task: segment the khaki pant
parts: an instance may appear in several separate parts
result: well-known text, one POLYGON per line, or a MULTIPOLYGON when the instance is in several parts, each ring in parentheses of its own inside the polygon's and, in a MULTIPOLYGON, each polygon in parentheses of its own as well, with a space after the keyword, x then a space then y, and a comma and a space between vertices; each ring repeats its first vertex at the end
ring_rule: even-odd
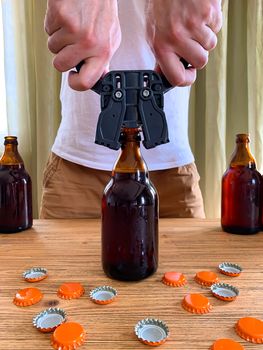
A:
MULTIPOLYGON (((40 211, 40 218, 50 219, 53 218, 99 218, 101 210, 101 199, 103 191, 110 178, 111 173, 107 171, 103 171, 85 167, 65 160, 52 153, 49 158, 44 174, 42 199, 40 211)), ((196 164, 192 163, 181 167, 171 169, 155 171, 150 172, 150 178, 157 190, 159 195, 160 211, 160 217, 197 217, 201 218, 205 217, 203 206, 203 201, 199 185, 199 175, 196 168, 196 164)))

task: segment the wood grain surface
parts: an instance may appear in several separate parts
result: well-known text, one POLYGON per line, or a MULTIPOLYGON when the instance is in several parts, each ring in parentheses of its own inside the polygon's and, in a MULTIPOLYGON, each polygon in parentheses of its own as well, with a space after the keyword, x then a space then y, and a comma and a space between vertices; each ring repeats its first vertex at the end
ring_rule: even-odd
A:
POLYGON ((81 323, 87 332, 87 339, 81 349, 113 350, 122 349, 147 349, 147 345, 141 344, 134 335, 134 325, 140 320, 147 317, 159 318, 168 324, 170 331, 169 340, 160 347, 164 350, 208 350, 217 338, 230 338, 241 343, 246 350, 252 349, 263 350, 263 344, 254 344, 244 341, 235 333, 234 326, 239 318, 249 316, 263 319, 263 232, 249 236, 230 235, 221 231, 219 221, 187 219, 161 219, 160 224, 160 254, 158 271, 148 279, 138 282, 122 282, 111 280, 105 276, 101 268, 100 257, 100 222, 96 220, 36 220, 32 229, 18 234, 0 234, 0 279, 0 350, 41 350, 52 349, 50 342, 50 334, 39 333, 32 325, 32 318, 40 311, 51 306, 61 307, 67 312, 69 320, 81 323), (206 270, 217 272, 217 267, 223 260, 239 264, 244 268, 240 277, 229 277, 219 273, 220 280, 235 285, 240 291, 240 296, 233 302, 220 301, 211 295, 209 288, 202 288, 193 280, 197 271, 206 270), (190 314, 181 307, 182 297, 191 292, 204 293, 210 300, 214 308, 209 314, 201 315, 190 314), (16 290, 31 286, 38 287, 44 294, 43 300, 35 305, 23 308, 15 306, 12 302, 16 290), (114 303, 107 305, 95 305, 89 298, 89 292, 92 288, 105 284, 111 285, 118 290, 118 298, 114 303), (60 284, 71 281, 80 282, 84 285, 86 292, 80 299, 66 301, 58 298, 56 292, 60 284), (167 271, 177 271, 185 274, 189 283, 185 286, 176 288, 167 286, 161 283, 162 275, 167 271), (47 279, 33 284, 25 282, 22 277, 23 271, 34 266, 40 266, 48 269, 49 275, 47 279))

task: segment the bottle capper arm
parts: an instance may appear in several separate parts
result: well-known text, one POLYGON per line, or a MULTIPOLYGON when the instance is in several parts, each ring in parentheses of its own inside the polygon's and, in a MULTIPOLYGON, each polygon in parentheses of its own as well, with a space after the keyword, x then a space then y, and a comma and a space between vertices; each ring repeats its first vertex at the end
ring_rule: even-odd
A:
POLYGON ((101 95, 101 112, 98 120, 95 141, 95 143, 117 150, 120 148, 120 135, 122 127, 131 128, 136 128, 141 127, 143 134, 143 143, 146 149, 152 148, 165 143, 169 142, 167 124, 163 107, 164 93, 171 89, 172 87, 165 77, 151 70, 130 70, 126 71, 111 71, 108 73, 93 86, 92 90, 101 95))

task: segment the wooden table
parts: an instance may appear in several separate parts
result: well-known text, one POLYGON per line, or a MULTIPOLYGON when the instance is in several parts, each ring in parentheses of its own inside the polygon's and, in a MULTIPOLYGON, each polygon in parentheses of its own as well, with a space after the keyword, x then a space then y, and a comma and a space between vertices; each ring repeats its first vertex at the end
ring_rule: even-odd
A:
POLYGON ((243 340, 235 333, 234 326, 239 318, 247 316, 263 319, 263 233, 249 236, 241 236, 222 233, 218 220, 164 219, 160 221, 160 261, 157 273, 144 281, 128 283, 108 279, 101 270, 100 255, 100 222, 95 220, 36 220, 31 230, 16 234, 0 234, 0 281, 0 350, 41 350, 52 349, 50 342, 50 334, 39 333, 32 325, 32 318, 40 311, 51 306, 57 306, 66 310, 69 320, 81 323, 87 331, 87 339, 81 349, 112 349, 147 349, 146 345, 140 343, 134 334, 134 325, 140 320, 147 317, 159 318, 166 322, 170 329, 170 339, 160 348, 178 350, 207 350, 217 338, 231 338, 241 343, 246 350, 251 349, 263 350, 263 345, 250 343, 243 340), (240 264, 244 270, 240 276, 235 278, 219 274, 221 280, 232 284, 239 288, 240 296, 234 302, 224 302, 213 297, 208 288, 202 288, 194 280, 195 273, 202 270, 217 271, 218 264, 227 261, 240 264), (29 307, 17 307, 12 302, 15 292, 19 289, 28 287, 33 285, 24 281, 21 276, 22 272, 33 266, 41 266, 48 269, 49 278, 34 284, 44 293, 44 297, 40 303, 29 307), (202 293, 210 298, 213 308, 209 314, 201 315, 190 314, 181 307, 182 298, 189 292, 202 293), (118 289, 118 298, 114 303, 107 305, 96 305, 89 300, 89 292, 93 287, 108 284, 118 289), (56 292, 60 284, 71 281, 81 282, 87 291, 80 299, 66 301, 58 298, 56 292), (182 271, 188 279, 188 286, 178 288, 166 286, 160 282, 164 271, 182 271))

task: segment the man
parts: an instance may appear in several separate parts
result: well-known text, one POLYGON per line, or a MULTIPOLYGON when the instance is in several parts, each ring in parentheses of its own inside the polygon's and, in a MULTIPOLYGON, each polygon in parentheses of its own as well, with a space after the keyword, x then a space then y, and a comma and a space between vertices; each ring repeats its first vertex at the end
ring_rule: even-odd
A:
POLYGON ((63 73, 61 90, 62 120, 44 176, 44 185, 40 216, 44 218, 77 217, 99 217, 102 191, 109 179, 110 171, 117 156, 116 152, 94 144, 96 125, 100 109, 98 96, 89 89, 109 70, 138 69, 156 69, 162 72, 173 86, 178 86, 165 94, 165 110, 168 126, 170 143, 142 152, 150 171, 150 177, 157 189, 160 197, 160 217, 204 217, 203 203, 199 185, 199 177, 188 141, 188 115, 189 87, 195 80, 197 69, 204 67, 208 60, 208 53, 216 46, 217 40, 216 36, 222 24, 221 0, 56 0, 48 0, 45 22, 45 29, 49 36, 48 47, 55 55, 53 63, 56 68, 63 73), (71 70, 81 61, 85 61, 79 73, 71 70), (190 64, 190 68, 185 69, 181 57, 190 64))

